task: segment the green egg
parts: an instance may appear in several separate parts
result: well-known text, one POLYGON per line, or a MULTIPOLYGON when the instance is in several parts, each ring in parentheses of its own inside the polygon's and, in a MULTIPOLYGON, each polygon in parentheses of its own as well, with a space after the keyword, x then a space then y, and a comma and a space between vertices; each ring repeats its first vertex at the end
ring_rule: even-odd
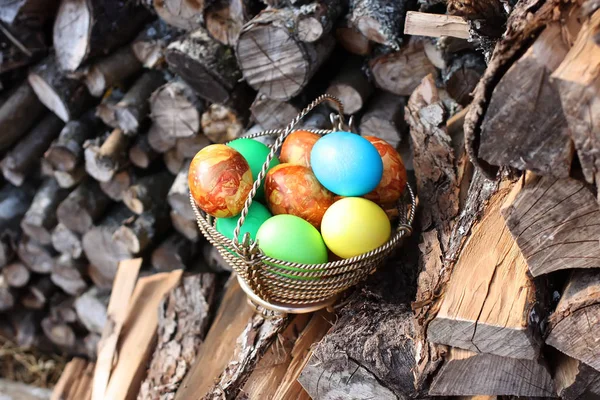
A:
MULTIPOLYGON (((240 230, 239 240, 242 240, 246 232, 248 232, 252 240, 256 240, 257 232, 262 224, 273 216, 266 207, 257 201, 255 201, 250 205, 248 214, 240 230)), ((216 230, 228 238, 233 240, 234 236, 233 234, 239 218, 239 214, 237 216, 229 218, 218 218, 216 222, 216 230)))
MULTIPOLYGON (((261 169, 266 160, 270 150, 265 144, 249 138, 240 138, 229 143, 228 145, 238 151, 245 158, 249 165, 253 176, 253 180, 256 180, 261 169)), ((264 198, 264 180, 257 192, 258 199, 264 198)), ((274 156, 269 165, 269 169, 270 169, 279 164, 278 158, 274 156)))

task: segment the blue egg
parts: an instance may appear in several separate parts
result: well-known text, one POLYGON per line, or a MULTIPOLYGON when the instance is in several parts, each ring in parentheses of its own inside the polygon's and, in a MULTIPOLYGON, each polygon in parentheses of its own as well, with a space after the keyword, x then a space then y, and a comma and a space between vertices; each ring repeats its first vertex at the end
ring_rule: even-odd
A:
POLYGON ((354 133, 338 131, 326 135, 319 139, 313 146, 310 157, 311 166, 316 177, 323 186, 337 195, 350 197, 361 196, 373 191, 381 180, 383 172, 383 163, 380 155, 375 147, 366 139, 354 133))

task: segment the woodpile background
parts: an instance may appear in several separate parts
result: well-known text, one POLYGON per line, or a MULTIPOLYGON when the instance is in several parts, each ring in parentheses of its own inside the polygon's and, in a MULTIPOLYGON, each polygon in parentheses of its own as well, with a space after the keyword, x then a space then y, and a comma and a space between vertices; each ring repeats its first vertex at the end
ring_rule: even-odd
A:
MULTIPOLYGON (((0 0, 0 335, 16 345, 73 357, 54 391, 54 398, 225 399, 404 399, 452 396, 587 399, 600 398, 600 156, 600 3, 596 0, 487 0, 483 1, 439 0, 0 0), (360 134, 378 136, 398 147, 420 200, 415 232, 385 267, 354 289, 336 311, 268 319, 255 314, 216 251, 200 236, 188 198, 187 167, 195 153, 210 143, 223 143, 246 134, 285 126, 303 107, 325 91, 340 98, 360 134)), ((331 110, 322 106, 302 123, 308 128, 327 127, 331 110)))

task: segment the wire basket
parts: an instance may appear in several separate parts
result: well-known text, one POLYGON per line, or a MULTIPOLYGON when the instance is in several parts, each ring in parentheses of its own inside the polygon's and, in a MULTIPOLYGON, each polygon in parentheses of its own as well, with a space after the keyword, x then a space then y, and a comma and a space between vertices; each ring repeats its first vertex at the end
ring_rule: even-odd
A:
POLYGON ((244 222, 257 191, 266 175, 270 163, 288 135, 295 131, 295 127, 307 114, 324 101, 328 101, 337 106, 338 114, 332 115, 333 129, 302 129, 321 135, 345 129, 343 106, 339 99, 326 94, 317 98, 310 104, 284 129, 270 130, 247 136, 249 138, 264 136, 276 137, 266 161, 252 187, 239 218, 232 240, 219 233, 215 227, 216 219, 198 208, 190 194, 190 199, 200 230, 210 243, 214 245, 222 256, 237 274, 240 285, 253 304, 275 312, 294 313, 311 312, 332 305, 345 290, 355 285, 375 271, 402 241, 404 237, 411 234, 416 202, 412 189, 407 185, 403 196, 397 204, 398 220, 388 241, 378 248, 355 257, 321 264, 303 264, 278 260, 267 256, 261 251, 257 242, 252 242, 248 233, 239 241, 240 228, 244 222))

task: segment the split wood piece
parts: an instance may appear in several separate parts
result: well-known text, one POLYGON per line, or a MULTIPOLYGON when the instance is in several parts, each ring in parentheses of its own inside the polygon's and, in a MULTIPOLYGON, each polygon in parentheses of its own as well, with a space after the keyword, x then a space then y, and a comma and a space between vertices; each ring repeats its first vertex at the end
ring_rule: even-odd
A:
MULTIPOLYGON (((85 353, 90 360, 96 360, 97 356, 97 351, 100 340, 100 335, 96 333, 89 333, 83 338, 83 342, 85 353)), ((90 390, 89 399, 91 400, 91 395, 92 389, 90 383, 90 390)))
POLYGON ((87 69, 84 81, 90 93, 96 97, 102 97, 107 89, 138 73, 143 68, 141 64, 130 46, 127 45, 117 50, 113 53, 99 60, 87 69))
POLYGON ((196 242, 201 238, 198 227, 196 219, 187 219, 173 208, 170 212, 171 223, 173 227, 178 233, 182 235, 187 239, 192 242, 196 242))
POLYGON ((185 163, 185 159, 177 152, 176 148, 174 148, 163 154, 163 161, 168 171, 171 175, 176 175, 185 163))
POLYGON ((58 222, 56 216, 56 209, 62 200, 66 198, 68 194, 68 190, 60 188, 56 181, 52 179, 46 179, 34 197, 30 207, 21 221, 21 227, 25 233, 38 242, 45 245, 51 244, 51 232, 58 222))
POLYGON ((0 136, 0 152, 9 148, 28 132, 44 113, 45 109, 28 82, 23 82, 0 107, 0 131, 3 133, 0 136))
POLYGON ((91 400, 92 383, 94 367, 94 363, 88 362, 88 363, 78 383, 77 388, 73 395, 73 399, 91 400))
POLYGON ((203 134, 199 134, 193 137, 181 138, 177 139, 175 148, 179 156, 185 159, 190 159, 194 157, 197 153, 205 147, 211 144, 211 141, 203 134))
POLYGON ((11 287, 18 288, 24 287, 29 281, 31 275, 28 268, 21 262, 17 261, 7 265, 2 268, 2 274, 7 285, 11 287))
POLYGON ((179 213, 180 215, 189 220, 195 220, 196 218, 192 207, 190 203, 188 181, 188 172, 190 161, 188 160, 180 170, 175 179, 167 195, 167 200, 171 208, 179 213))
POLYGON ((195 361, 180 385, 175 398, 177 400, 196 398, 203 398, 233 356, 236 341, 245 328, 248 320, 252 318, 253 310, 247 303, 247 298, 237 281, 237 277, 232 277, 228 282, 216 316, 203 343, 198 350, 195 361))
POLYGON ((74 260, 69 254, 63 254, 55 260, 50 278, 54 284, 62 289, 66 293, 73 296, 79 296, 88 288, 88 284, 84 278, 85 274, 84 271, 87 264, 83 262, 74 260))
POLYGON ((372 42, 357 29, 348 19, 348 18, 338 24, 340 25, 335 29, 335 36, 338 42, 344 49, 353 54, 364 56, 370 55, 374 47, 374 43, 372 42))
MULTIPOLYGON (((42 103, 65 122, 78 118, 82 113, 89 109, 93 102, 92 98, 84 84, 77 80, 68 78, 59 68, 57 64, 54 56, 50 56, 39 64, 29 73, 28 78, 29 83, 42 103)), ((72 1, 64 1, 63 5, 70 3, 72 1)), ((54 44, 58 47, 58 42, 54 44)))
POLYGON ((600 322, 600 273, 596 270, 576 270, 573 271, 555 311, 551 316, 549 320, 548 334, 546 338, 546 343, 566 354, 600 371, 600 360, 598 356, 600 349, 600 342, 594 339, 597 335, 597 327, 600 322))
POLYGON ((570 135, 574 142, 585 178, 589 182, 600 182, 600 158, 597 154, 600 144, 600 123, 596 117, 600 98, 600 48, 597 43, 597 32, 600 26, 600 12, 596 10, 593 14, 583 15, 583 22, 580 32, 565 58, 554 72, 551 77, 558 90, 562 105, 562 109, 568 124, 570 135))
POLYGON ((406 102, 404 98, 387 92, 380 91, 375 93, 367 104, 367 108, 360 121, 359 130, 363 136, 375 136, 384 140, 396 148, 401 140, 403 135, 407 129, 406 123, 404 121, 404 109, 406 102))
POLYGON ((59 4, 59 0, 23 0, 19 1, 3 1, 0 10, 0 21, 10 25, 14 25, 25 24, 30 27, 39 29, 43 27, 47 22, 53 19, 59 4))
POLYGON ((114 206, 97 225, 88 231, 83 237, 82 243, 85 254, 90 262, 90 275, 95 284, 101 287, 105 287, 102 283, 107 282, 110 288, 110 283, 114 278, 120 261, 133 258, 131 252, 127 250, 125 244, 115 241, 112 237, 119 227, 129 220, 133 221, 135 217, 133 213, 123 205, 119 204, 114 206))
POLYGON ((211 36, 221 43, 228 46, 235 46, 240 32, 244 24, 254 17, 260 9, 259 1, 251 0, 217 0, 208 4, 204 12, 204 17, 207 30, 211 36))
POLYGON ((123 2, 114 3, 107 0, 93 2, 73 0, 62 0, 53 28, 53 41, 56 51, 56 57, 61 69, 68 71, 75 71, 87 60, 98 55, 107 54, 123 43, 129 43, 148 20, 149 14, 145 8, 135 3, 123 2))
POLYGON ((470 30, 469 25, 465 18, 456 15, 436 14, 412 11, 407 11, 404 27, 404 34, 416 36, 438 37, 447 36, 465 39, 470 39, 470 30))
POLYGON ((333 48, 335 40, 329 35, 325 35, 318 41, 311 43, 300 41, 298 34, 299 24, 291 24, 294 13, 294 9, 266 9, 245 25, 240 34, 236 48, 236 56, 246 82, 252 87, 269 98, 280 100, 288 100, 299 94, 329 55, 333 48))
MULTIPOLYGON (((119 340, 119 346, 117 350, 118 358, 112 371, 110 380, 103 399, 134 398, 138 393, 150 359, 157 336, 158 316, 157 310, 165 295, 179 284, 182 274, 182 270, 166 273, 161 273, 139 279, 131 299, 128 313, 121 331, 125 334, 119 340)), ((108 359, 109 367, 112 363, 112 358, 108 359)))
POLYGON ((99 127, 99 121, 92 113, 88 113, 78 120, 69 121, 61 131, 57 139, 53 142, 45 153, 44 158, 51 164, 55 171, 63 171, 67 172, 74 171, 78 165, 80 165, 84 158, 84 152, 83 145, 85 141, 94 137, 98 134, 99 127))
POLYGON ((567 54, 569 48, 562 38, 562 29, 560 23, 553 23, 548 25, 526 53, 516 62, 510 68, 495 87, 481 127, 479 156, 490 164, 498 166, 508 165, 521 170, 530 170, 536 173, 564 178, 569 176, 573 155, 573 147, 569 134, 569 128, 563 112, 559 94, 555 86, 550 81, 550 75, 558 66, 567 54), (541 120, 540 115, 546 116, 541 120))
POLYGON ((153 8, 161 20, 174 27, 181 30, 190 31, 201 27, 203 20, 204 0, 202 0, 198 3, 187 0, 180 1, 178 5, 174 0, 147 0, 152 2, 153 8))
POLYGON ((53 389, 51 400, 60 400, 69 399, 69 393, 78 380, 80 375, 85 369, 87 365, 87 361, 82 358, 76 357, 67 363, 57 383, 53 389))
POLYGON ((173 175, 167 171, 163 171, 155 174, 146 176, 140 179, 126 190, 123 196, 123 202, 130 210, 139 215, 148 210, 154 205, 160 204, 165 199, 174 180, 173 175))
POLYGON ((21 303, 25 308, 37 310, 44 309, 49 303, 51 296, 59 289, 54 285, 49 276, 44 275, 39 277, 27 286, 25 294, 21 298, 21 303))
POLYGON ((81 183, 87 176, 87 174, 84 165, 80 165, 71 171, 53 171, 53 176, 61 188, 69 189, 74 187, 81 183))
MULTIPOLYGON (((110 295, 110 290, 103 290, 96 287, 91 287, 90 289, 78 297, 73 304, 79 320, 88 331, 97 333, 101 333, 107 321, 107 307, 110 295)), ((121 306, 126 307, 123 303, 121 306)))
POLYGON ((560 352, 556 352, 552 360, 555 367, 554 380, 558 395, 561 399, 568 400, 577 400, 594 399, 600 397, 600 372, 583 363, 560 352))
POLYGON ((423 78, 430 74, 435 78, 438 74, 438 71, 425 54, 424 49, 423 40, 411 38, 409 42, 398 51, 391 53, 378 56, 370 60, 369 64, 376 86, 381 89, 402 96, 410 96, 420 83, 423 78))
POLYGON ((58 223, 52 233, 52 245, 59 253, 68 255, 78 260, 83 254, 82 239, 81 235, 69 229, 61 223, 58 223))
POLYGON ((442 367, 433 380, 429 394, 435 396, 466 396, 479 394, 536 397, 554 397, 553 383, 550 373, 545 365, 535 360, 523 360, 489 354, 478 354, 465 350, 451 348, 442 367))
POLYGON ((171 27, 160 18, 144 27, 131 44, 131 48, 137 59, 145 68, 158 68, 164 61, 164 57, 168 44, 181 34, 180 30, 171 27))
POLYGON ((162 205, 160 201, 151 208, 136 216, 134 220, 127 220, 117 229, 113 235, 113 239, 123 245, 127 250, 133 254, 139 254, 149 247, 153 242, 167 232, 171 226, 168 214, 168 209, 164 204, 164 199, 162 205))
POLYGON ((212 39, 204 29, 200 28, 171 43, 167 48, 166 59, 171 70, 178 75, 194 89, 199 96, 211 102, 218 103, 226 103, 241 78, 241 74, 238 68, 235 56, 230 48, 212 39))
POLYGON ((165 135, 170 138, 175 138, 188 137, 197 135, 200 130, 201 117, 204 110, 204 104, 196 95, 192 89, 184 82, 179 80, 174 80, 158 88, 152 95, 150 100, 151 108, 151 116, 153 124, 160 133, 165 135))
POLYGON ((344 105, 344 112, 347 114, 354 114, 362 109, 373 92, 373 88, 367 77, 362 69, 363 64, 361 60, 352 60, 345 63, 340 73, 334 79, 326 91, 328 93, 338 98, 344 105))
POLYGON ((158 153, 151 147, 148 141, 148 134, 139 134, 136 138, 134 143, 129 150, 129 159, 133 165, 139 168, 143 169, 147 169, 150 165, 152 161, 158 157, 158 153))
POLYGON ((52 393, 50 389, 40 387, 11 380, 5 379, 0 379, 0 393, 11 395, 8 399, 33 400, 49 400, 52 393))
POLYGON ((63 121, 53 114, 47 114, 4 158, 1 163, 2 171, 6 179, 15 185, 20 186, 23 182, 27 175, 31 173, 41 157, 52 142, 59 134, 64 125, 63 121))
POLYGON ((407 11, 410 6, 410 2, 406 1, 386 1, 382 3, 369 0, 351 0, 350 5, 350 22, 366 37, 372 41, 389 47, 393 49, 398 50, 402 41, 402 34, 404 26, 404 21, 407 11))
POLYGON ((109 381, 113 364, 118 341, 122 328, 126 320, 129 309, 131 299, 142 263, 142 258, 123 261, 119 264, 107 310, 107 318, 110 322, 103 327, 101 331, 101 337, 98 348, 98 357, 95 367, 93 381, 92 400, 101 399, 106 399, 105 394, 109 381))
POLYGON ((77 320, 77 315, 73 305, 75 299, 72 297, 67 297, 57 296, 57 299, 50 305, 49 314, 53 319, 61 321, 67 323, 75 323, 77 320))
POLYGON ((97 139, 85 142, 85 167, 88 174, 98 181, 103 182, 108 182, 113 176, 127 161, 127 149, 132 139, 120 129, 114 129, 104 141, 97 139))
POLYGON ((29 208, 32 200, 35 194, 35 189, 34 185, 26 184, 20 187, 16 187, 10 184, 6 183, 0 189, 0 268, 10 262, 14 255, 15 244, 17 243, 21 235, 21 229, 20 224, 23 217, 29 208))
POLYGON ((16 301, 14 293, 11 289, 6 282, 4 277, 0 275, 0 312, 5 312, 11 310, 15 305, 16 301))
POLYGON ((161 272, 177 270, 178 269, 185 270, 192 260, 195 254, 195 245, 184 237, 176 233, 173 233, 168 237, 153 251, 151 261, 152 265, 154 269, 161 272))
POLYGON ((210 317, 213 311, 215 297, 216 276, 210 272, 183 277, 178 286, 171 290, 161 302, 158 311, 158 338, 148 370, 148 374, 141 385, 137 400, 151 400, 159 398, 174 397, 179 385, 194 362, 200 346, 204 340, 210 324, 210 317))
POLYGON ((596 221, 600 216, 600 210, 592 192, 584 183, 570 178, 562 179, 536 176, 528 172, 514 189, 512 204, 508 203, 502 211, 508 228, 519 246, 526 260, 531 274, 535 277, 561 269, 584 268, 597 268, 600 257, 600 248, 597 241, 600 236, 600 226, 589 221, 596 221))
POLYGON ((132 169, 130 168, 126 168, 114 174, 112 178, 106 182, 100 182, 100 186, 103 192, 110 198, 114 201, 122 201, 124 192, 134 183, 136 178, 132 169))
POLYGON ((472 100, 471 94, 483 74, 486 66, 482 57, 474 53, 464 53, 466 54, 453 58, 452 60, 442 72, 442 76, 449 95, 453 98, 460 104, 466 107, 472 100))
POLYGON ((72 327, 63 322, 55 320, 50 317, 42 318, 41 325, 42 329, 47 338, 53 343, 61 348, 61 350, 73 351, 76 344, 76 336, 72 327))
POLYGON ((98 183, 92 179, 87 179, 68 195, 58 206, 56 213, 59 222, 69 229, 80 234, 85 234, 104 213, 110 204, 110 199, 101 189, 98 183))
POLYGON ((173 137, 166 135, 160 127, 155 124, 152 124, 149 129, 148 134, 148 141, 151 147, 156 151, 161 154, 166 152, 172 149, 176 146, 177 139, 173 137))
POLYGON ((250 114, 250 106, 253 100, 252 93, 244 86, 240 86, 231 96, 229 101, 225 104, 211 104, 202 115, 201 120, 202 131, 206 137, 215 143, 225 143, 241 136, 248 122, 250 114))
POLYGON ((275 129, 280 129, 288 124, 301 110, 300 106, 297 106, 293 100, 288 102, 278 100, 270 99, 264 95, 259 93, 250 108, 252 115, 259 125, 266 130, 275 129))
POLYGON ((33 272, 40 274, 47 274, 51 272, 54 263, 53 259, 56 253, 52 247, 42 245, 39 243, 26 236, 23 236, 18 245, 17 251, 19 259, 33 272))
POLYGON ((49 45, 46 37, 43 31, 30 28, 24 24, 10 27, 0 22, 0 56, 3 60, 0 64, 0 74, 9 75, 12 71, 16 75, 20 74, 23 68, 33 63, 38 61, 47 54, 49 45))

